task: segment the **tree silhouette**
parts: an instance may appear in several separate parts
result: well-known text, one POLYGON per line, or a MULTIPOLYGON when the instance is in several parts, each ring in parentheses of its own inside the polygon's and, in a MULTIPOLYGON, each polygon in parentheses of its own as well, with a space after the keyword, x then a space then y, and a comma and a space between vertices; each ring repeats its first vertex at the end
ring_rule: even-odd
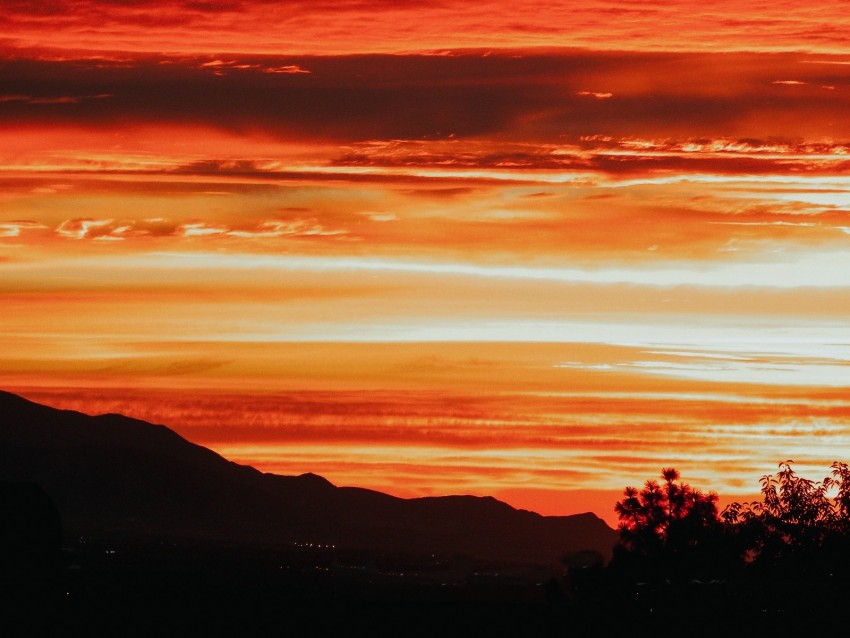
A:
POLYGON ((850 466, 842 462, 832 462, 830 474, 818 482, 796 474, 791 459, 779 463, 777 472, 760 478, 761 497, 751 502, 733 502, 718 515, 716 494, 705 494, 679 481, 679 473, 671 468, 662 469, 661 480, 648 480, 640 490, 628 486, 614 508, 619 517, 620 542, 605 573, 605 588, 623 609, 644 613, 651 610, 673 612, 710 602, 728 613, 776 612, 829 614, 843 610, 850 587, 850 466))
POLYGON ((680 476, 678 471, 672 468, 663 468, 661 474, 662 482, 648 480, 640 491, 633 487, 626 487, 623 500, 616 503, 615 510, 619 518, 620 545, 615 551, 615 565, 647 578, 660 579, 705 577, 713 567, 713 556, 720 544, 719 540, 723 530, 716 506, 718 497, 714 492, 704 493, 678 480, 680 476))
POLYGON ((848 542, 850 538, 850 469, 846 463, 836 461, 831 465, 832 473, 819 482, 801 477, 792 469, 793 461, 787 460, 779 464, 777 474, 764 476, 760 479, 762 500, 748 503, 731 503, 721 515, 729 531, 736 536, 749 562, 763 570, 810 577, 835 573, 836 569, 842 568, 849 573, 848 542))

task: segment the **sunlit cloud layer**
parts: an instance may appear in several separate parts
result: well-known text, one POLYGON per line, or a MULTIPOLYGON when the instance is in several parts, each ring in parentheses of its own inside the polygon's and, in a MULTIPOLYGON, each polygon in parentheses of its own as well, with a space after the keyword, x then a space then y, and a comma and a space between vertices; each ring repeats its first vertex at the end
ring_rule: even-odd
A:
POLYGON ((338 484, 366 486, 404 496, 453 493, 493 494, 517 506, 555 514, 592 509, 612 522, 616 492, 675 465, 689 480, 728 496, 755 492, 758 478, 787 457, 820 471, 848 446, 850 366, 850 64, 845 3, 625 2, 528 3, 521 12, 500 2, 106 2, 5 2, 0 24, 0 387, 63 407, 92 412, 120 412, 163 423, 235 460, 285 474, 316 471, 338 484))
POLYGON ((696 50, 736 49, 837 51, 847 48, 847 15, 842 1, 820 0, 816 2, 712 0, 695 5, 691 2, 639 3, 616 0, 586 0, 564 3, 531 0, 518 7, 500 0, 484 0, 473 5, 455 0, 446 2, 366 0, 253 2, 240 0, 217 2, 142 0, 136 2, 28 0, 4 3, 2 30, 10 46, 89 50, 94 52, 135 51, 229 51, 268 52, 286 49, 298 52, 391 52, 429 49, 436 53, 457 47, 486 47, 575 46, 612 48, 612 44, 631 50, 691 49, 696 50))

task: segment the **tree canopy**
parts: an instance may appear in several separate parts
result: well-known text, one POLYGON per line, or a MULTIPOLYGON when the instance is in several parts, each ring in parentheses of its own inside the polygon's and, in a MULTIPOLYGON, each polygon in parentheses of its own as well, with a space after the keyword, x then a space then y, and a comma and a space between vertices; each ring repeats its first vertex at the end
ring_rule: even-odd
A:
POLYGON ((614 567, 648 579, 695 579, 727 577, 742 570, 801 575, 812 578, 844 572, 850 579, 850 467, 844 462, 833 462, 829 475, 818 482, 796 474, 791 459, 779 463, 777 472, 761 477, 761 499, 745 503, 734 502, 718 513, 716 494, 702 492, 681 481, 679 472, 672 468, 663 468, 659 480, 647 480, 641 490, 626 486, 622 499, 614 506, 619 518, 620 545, 615 550, 614 567))

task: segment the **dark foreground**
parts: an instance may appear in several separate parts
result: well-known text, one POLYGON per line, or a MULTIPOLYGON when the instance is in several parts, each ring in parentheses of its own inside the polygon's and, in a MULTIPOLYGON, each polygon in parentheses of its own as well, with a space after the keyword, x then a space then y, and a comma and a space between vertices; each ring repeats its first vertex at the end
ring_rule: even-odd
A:
POLYGON ((846 617, 846 589, 836 585, 831 592, 813 592, 800 583, 751 584, 695 583, 651 587, 640 584, 615 586, 605 580, 605 569, 565 574, 557 566, 499 565, 459 557, 375 555, 324 547, 247 548, 234 546, 131 539, 97 540, 82 538, 65 547, 55 569, 42 565, 28 573, 4 571, 2 635, 173 636, 229 635, 252 636, 470 636, 485 635, 530 636, 595 636, 673 634, 693 636, 730 632, 734 635, 762 635, 799 626, 810 631, 846 617))

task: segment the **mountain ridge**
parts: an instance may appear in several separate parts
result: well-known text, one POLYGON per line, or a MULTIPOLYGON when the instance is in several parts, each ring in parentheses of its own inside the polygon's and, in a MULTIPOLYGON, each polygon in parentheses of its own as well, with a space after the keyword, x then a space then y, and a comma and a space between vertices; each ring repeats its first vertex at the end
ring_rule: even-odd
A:
POLYGON ((457 495, 405 499, 360 487, 339 487, 313 472, 295 476, 271 474, 229 460, 209 449, 191 442, 167 427, 118 414, 91 415, 42 405, 0 390, 0 480, 37 482, 53 499, 67 529, 74 533, 99 534, 130 533, 251 543, 322 543, 379 551, 466 554, 484 559, 551 563, 572 552, 592 550, 609 559, 617 534, 593 513, 554 517, 515 508, 492 497, 457 495))

